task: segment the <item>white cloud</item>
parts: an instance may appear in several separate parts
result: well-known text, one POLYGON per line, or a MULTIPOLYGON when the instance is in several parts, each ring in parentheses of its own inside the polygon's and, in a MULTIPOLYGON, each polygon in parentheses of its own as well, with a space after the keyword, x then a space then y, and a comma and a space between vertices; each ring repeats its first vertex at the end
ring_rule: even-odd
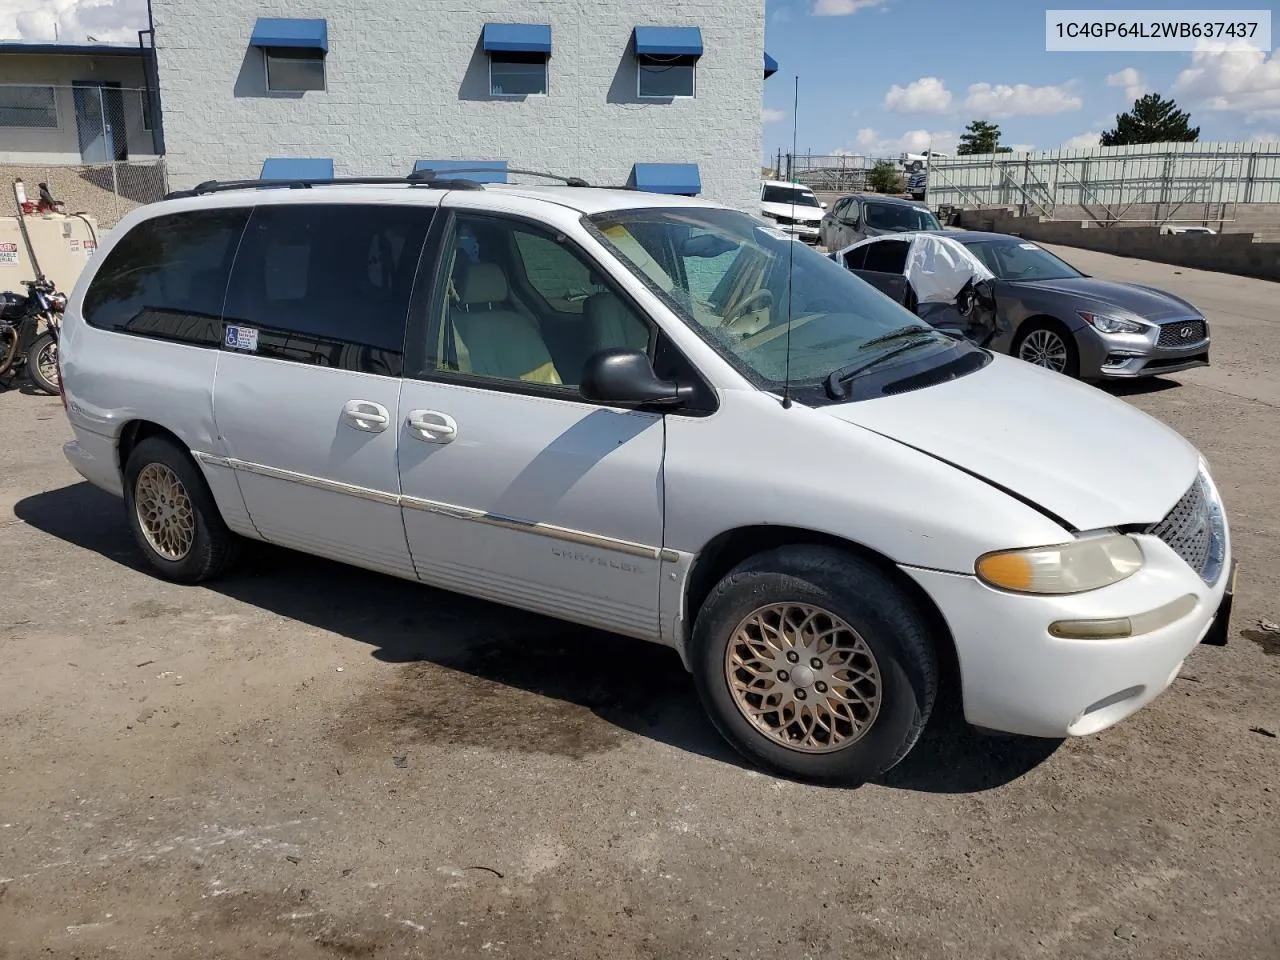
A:
POLYGON ((1063 149, 1081 149, 1100 146, 1101 131, 1092 130, 1071 137, 1064 141, 1061 145, 1063 149))
POLYGON ((1047 115, 1074 111, 1082 108, 1082 99, 1070 91, 1069 85, 1052 85, 1036 87, 1025 84, 1008 85, 1002 84, 977 83, 969 86, 964 106, 969 110, 985 117, 999 118, 1029 115, 1047 115))
POLYGON ((1146 91, 1141 75, 1135 68, 1129 67, 1107 76, 1106 80, 1107 86, 1123 88, 1125 98, 1131 101, 1142 97, 1146 91))
POLYGON ((1205 49, 1193 53, 1191 66, 1181 71, 1173 84, 1172 91, 1207 110, 1239 112, 1254 118, 1267 116, 1280 117, 1280 47, 1268 57, 1264 52, 1245 44, 1236 43, 1224 49, 1205 49))
POLYGON ((925 129, 911 130, 897 137, 884 137, 875 129, 868 127, 857 130, 854 147, 842 152, 852 153, 877 158, 885 158, 896 157, 903 153, 921 153, 927 149, 953 154, 959 137, 953 132, 947 131, 932 132, 925 129))
POLYGON ((814 16, 844 16, 853 14, 863 9, 879 6, 887 0, 815 0, 813 11, 814 16))
POLYGON ((762 119, 765 124, 780 122, 787 117, 787 112, 783 110, 771 108, 764 108, 762 111, 762 119))
POLYGON ((103 42, 136 42, 138 30, 147 28, 147 0, 0 0, 0 38, 41 41, 88 42, 90 37, 103 42))
POLYGON ((1001 144, 1001 146, 1007 147, 1014 152, 1021 153, 1028 153, 1033 152, 1037 149, 1034 144, 1016 143, 1011 144, 1001 144))
POLYGON ((944 112, 951 106, 952 94, 947 89, 943 80, 932 76, 919 78, 904 87, 894 84, 885 96, 883 103, 884 109, 904 113, 919 113, 944 112))
POLYGON ((1247 131, 1243 139, 1248 142, 1280 142, 1280 132, 1247 131))

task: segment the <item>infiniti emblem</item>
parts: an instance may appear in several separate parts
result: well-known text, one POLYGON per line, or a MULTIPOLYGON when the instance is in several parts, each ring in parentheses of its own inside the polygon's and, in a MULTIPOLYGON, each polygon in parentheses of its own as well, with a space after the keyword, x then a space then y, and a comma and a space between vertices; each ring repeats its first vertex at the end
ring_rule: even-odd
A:
POLYGON ((1180 338, 1184 340, 1190 339, 1193 335, 1195 331, 1193 326, 1189 325, 1186 325, 1180 328, 1179 333, 1180 338))

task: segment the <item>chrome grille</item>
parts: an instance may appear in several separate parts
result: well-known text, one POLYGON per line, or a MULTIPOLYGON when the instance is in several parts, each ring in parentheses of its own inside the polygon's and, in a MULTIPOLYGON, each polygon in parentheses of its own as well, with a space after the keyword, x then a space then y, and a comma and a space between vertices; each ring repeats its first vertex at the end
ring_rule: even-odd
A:
POLYGON ((1215 517, 1216 505, 1210 502, 1203 479, 1199 477, 1164 519, 1150 528, 1148 532, 1162 540, 1198 574, 1204 577, 1211 573, 1211 561, 1215 555, 1215 533, 1215 517))
POLYGON ((1198 343, 1205 339, 1206 333, 1206 325, 1204 319, 1188 319, 1163 324, 1160 329, 1157 345, 1161 347, 1169 347, 1184 346, 1198 343))

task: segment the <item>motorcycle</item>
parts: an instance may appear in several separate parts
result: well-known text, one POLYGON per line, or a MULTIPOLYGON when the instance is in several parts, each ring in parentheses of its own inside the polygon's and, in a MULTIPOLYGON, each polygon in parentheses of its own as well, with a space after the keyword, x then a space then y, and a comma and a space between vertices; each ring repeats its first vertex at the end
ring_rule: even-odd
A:
POLYGON ((0 379, 24 366, 30 382, 38 391, 57 396, 60 392, 58 361, 58 341, 61 318, 67 302, 66 295, 58 292, 51 281, 42 276, 35 280, 21 282, 28 288, 28 295, 0 291, 0 379))

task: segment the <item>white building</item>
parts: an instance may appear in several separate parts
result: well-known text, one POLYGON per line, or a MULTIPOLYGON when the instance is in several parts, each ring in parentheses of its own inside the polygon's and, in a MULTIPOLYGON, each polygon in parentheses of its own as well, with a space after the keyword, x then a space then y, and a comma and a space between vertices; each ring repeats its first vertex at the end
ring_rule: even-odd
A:
POLYGON ((764 0, 654 0, 608 3, 591 0, 390 0, 378 4, 343 0, 152 0, 170 182, 177 189, 210 179, 257 178, 268 160, 308 159, 313 164, 268 167, 273 174, 333 169, 335 176, 408 174, 420 161, 488 165, 492 172, 467 176, 503 179, 508 169, 531 169, 584 178, 592 183, 694 193, 749 209, 757 202, 760 176, 762 83, 772 63, 764 53, 764 0))

